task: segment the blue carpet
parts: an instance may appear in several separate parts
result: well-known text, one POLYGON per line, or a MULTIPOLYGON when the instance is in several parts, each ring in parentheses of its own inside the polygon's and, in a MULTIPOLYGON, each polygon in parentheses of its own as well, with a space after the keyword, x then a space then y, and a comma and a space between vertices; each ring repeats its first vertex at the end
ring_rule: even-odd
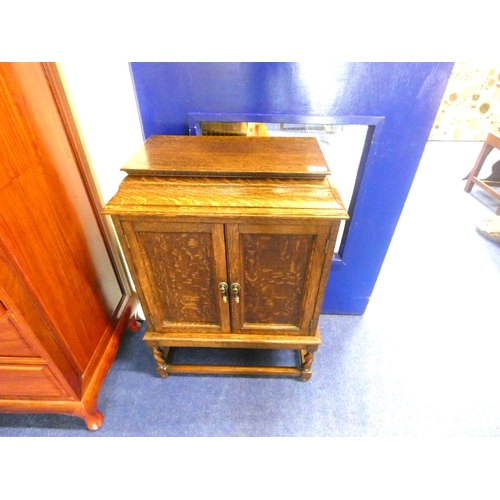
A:
MULTIPOLYGON (((327 332, 325 342, 316 355, 313 367, 313 378, 307 383, 288 377, 250 377, 179 375, 170 375, 166 380, 158 377, 152 355, 142 340, 146 322, 139 332, 126 331, 115 361, 103 384, 99 399, 99 407, 105 418, 102 426, 96 433, 87 431, 82 420, 68 416, 47 414, 29 415, 0 414, 0 435, 19 436, 232 436, 310 436, 363 435, 365 412, 358 409, 363 395, 353 384, 340 390, 346 367, 342 360, 342 352, 348 339, 342 333, 349 322, 360 323, 362 318, 323 316, 319 326, 327 332)), ((179 349, 172 351, 173 362, 234 363, 277 364, 284 366, 294 366, 298 360, 294 351, 270 351, 202 349, 183 350, 179 349)))

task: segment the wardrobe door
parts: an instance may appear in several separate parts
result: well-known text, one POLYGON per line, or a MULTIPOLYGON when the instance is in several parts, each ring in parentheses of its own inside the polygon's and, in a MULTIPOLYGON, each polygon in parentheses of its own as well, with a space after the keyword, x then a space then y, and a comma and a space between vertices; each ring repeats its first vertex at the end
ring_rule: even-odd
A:
POLYGON ((106 336, 123 296, 100 230, 70 142, 43 65, 36 63, 0 63, 0 165, 6 176, 0 176, 0 247, 11 264, 61 347, 81 378, 88 378, 105 344, 102 339, 106 336))

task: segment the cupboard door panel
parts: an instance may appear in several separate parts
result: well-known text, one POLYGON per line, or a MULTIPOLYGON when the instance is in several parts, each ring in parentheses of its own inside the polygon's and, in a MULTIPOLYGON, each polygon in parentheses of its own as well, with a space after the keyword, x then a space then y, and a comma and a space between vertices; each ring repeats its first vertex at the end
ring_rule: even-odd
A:
POLYGON ((237 282, 241 287, 239 294, 239 303, 231 298, 231 309, 233 324, 233 331, 251 333, 269 333, 277 330, 298 335, 308 335, 316 298, 318 281, 320 277, 318 273, 324 258, 324 250, 329 230, 326 226, 313 226, 281 224, 277 226, 244 224, 227 224, 227 234, 230 277, 231 284, 237 282))
POLYGON ((218 289, 218 283, 226 281, 225 247, 223 226, 218 224, 174 223, 143 221, 139 222, 124 222, 123 227, 137 267, 134 279, 142 292, 143 300, 153 319, 155 332, 180 331, 205 331, 210 330, 228 332, 230 329, 228 304, 223 302, 221 294, 218 289))
POLYGON ((289 324, 298 327, 300 322, 302 292, 306 277, 308 260, 313 242, 313 235, 264 235, 242 234, 241 239, 245 294, 245 323, 289 324))

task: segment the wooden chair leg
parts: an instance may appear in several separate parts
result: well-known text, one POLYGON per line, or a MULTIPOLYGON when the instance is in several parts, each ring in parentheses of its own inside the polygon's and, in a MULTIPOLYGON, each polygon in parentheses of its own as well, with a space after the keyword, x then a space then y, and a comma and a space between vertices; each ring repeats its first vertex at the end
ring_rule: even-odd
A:
POLYGON ((486 142, 483 145, 477 160, 473 168, 467 177, 467 181, 465 186, 464 191, 468 193, 471 192, 472 188, 474 184, 474 178, 477 178, 480 171, 487 157, 494 147, 486 142))
MULTIPOLYGON (((479 180, 478 177, 480 171, 488 155, 489 155, 493 148, 500 149, 500 138, 494 135, 489 132, 484 142, 476 163, 471 171, 465 179, 467 180, 464 190, 469 193, 472 189, 473 185, 475 184, 474 180, 479 180)), ((483 182, 483 185, 477 184, 484 189, 486 189, 483 182)))

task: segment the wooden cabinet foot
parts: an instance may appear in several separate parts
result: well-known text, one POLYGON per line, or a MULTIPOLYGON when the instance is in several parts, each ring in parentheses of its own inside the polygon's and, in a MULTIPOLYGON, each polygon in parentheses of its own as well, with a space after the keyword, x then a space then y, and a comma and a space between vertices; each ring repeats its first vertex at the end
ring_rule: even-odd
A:
POLYGON ((314 358, 314 353, 307 351, 302 351, 302 361, 301 370, 302 372, 301 377, 301 381, 306 382, 311 379, 312 373, 312 365, 314 358))
POLYGON ((72 416, 78 417, 84 420, 88 430, 95 431, 99 429, 102 425, 104 418, 101 412, 98 410, 94 404, 90 406, 81 405, 76 411, 72 413, 72 416))
POLYGON ((156 362, 156 370, 158 374, 161 378, 168 378, 168 366, 166 362, 164 354, 161 348, 157 347, 152 347, 153 356, 156 362))
POLYGON ((100 411, 97 411, 92 414, 87 416, 88 417, 81 417, 83 418, 88 429, 89 430, 94 431, 98 430, 101 426, 104 420, 103 416, 100 411))

